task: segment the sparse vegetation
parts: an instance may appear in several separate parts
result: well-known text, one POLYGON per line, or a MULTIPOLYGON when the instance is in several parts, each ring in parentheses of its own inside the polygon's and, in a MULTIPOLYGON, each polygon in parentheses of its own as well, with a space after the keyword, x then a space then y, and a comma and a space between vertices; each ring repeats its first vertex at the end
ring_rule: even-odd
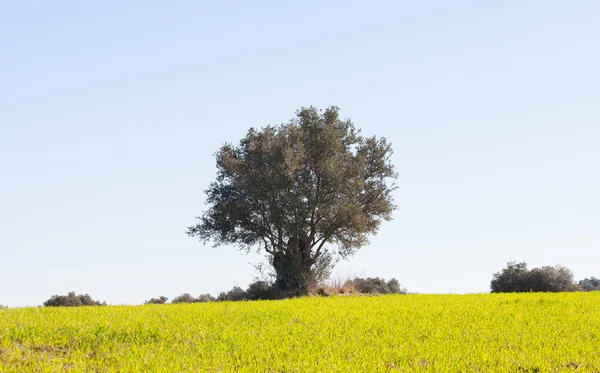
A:
MULTIPOLYGON (((250 283, 246 290, 236 285, 228 291, 219 293, 217 298, 208 293, 200 295, 198 298, 186 293, 174 298, 171 303, 199 303, 229 301, 273 300, 293 297, 296 294, 283 292, 268 281, 258 280, 250 283)), ((341 283, 337 281, 323 282, 323 285, 317 287, 310 293, 314 295, 332 295, 336 294, 355 295, 361 295, 405 294, 406 290, 402 288, 397 280, 393 278, 388 281, 378 277, 373 278, 354 278, 341 283)), ((158 304, 165 303, 167 298, 161 297, 162 298, 149 300, 145 304, 153 303, 158 304)))
POLYGON ((331 281, 326 281, 316 288, 315 294, 324 296, 335 295, 372 295, 395 294, 406 294, 406 289, 403 289, 397 279, 393 278, 386 282, 385 279, 377 277, 372 278, 370 277, 365 278, 355 277, 344 281, 339 279, 331 281))

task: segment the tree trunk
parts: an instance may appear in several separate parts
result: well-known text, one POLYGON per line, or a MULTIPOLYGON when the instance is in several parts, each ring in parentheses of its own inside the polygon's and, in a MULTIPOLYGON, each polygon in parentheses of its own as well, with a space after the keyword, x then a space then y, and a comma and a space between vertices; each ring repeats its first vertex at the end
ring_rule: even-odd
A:
POLYGON ((276 252, 272 259, 272 264, 275 270, 276 274, 275 286, 281 290, 287 292, 303 294, 307 294, 311 287, 315 281, 312 269, 313 261, 310 255, 310 247, 304 239, 297 240, 292 238, 289 241, 286 252, 276 252))

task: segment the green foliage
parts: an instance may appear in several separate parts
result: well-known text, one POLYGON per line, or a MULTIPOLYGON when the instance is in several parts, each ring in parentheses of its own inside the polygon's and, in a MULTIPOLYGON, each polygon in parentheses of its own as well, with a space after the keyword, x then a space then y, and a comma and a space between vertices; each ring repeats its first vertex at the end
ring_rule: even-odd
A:
POLYGON ((163 296, 158 297, 160 298, 151 298, 151 299, 144 302, 144 304, 165 304, 168 300, 168 298, 163 296))
POLYGON ((198 299, 195 298, 188 293, 185 293, 181 295, 174 298, 171 302, 172 303, 194 303, 198 302, 198 299))
POLYGON ((49 299, 42 304, 46 307, 70 307, 93 306, 106 306, 106 302, 94 301, 89 294, 84 294, 78 295, 74 292, 71 292, 66 295, 54 295, 49 299))
POLYGON ((596 277, 590 277, 592 278, 587 278, 583 280, 579 281, 579 286, 585 291, 600 291, 600 279, 594 278, 596 277))
POLYGON ((211 302, 216 301, 216 297, 215 299, 211 294, 207 293, 206 294, 202 294, 197 298, 197 302, 205 303, 206 302, 211 302))
POLYGON ((368 235, 376 233, 382 220, 390 220, 395 207, 392 200, 393 182, 397 176, 391 163, 392 148, 385 138, 362 137, 350 120, 340 120, 337 107, 330 107, 322 112, 311 107, 299 109, 294 120, 279 126, 269 126, 256 131, 253 127, 237 146, 226 144, 216 154, 218 174, 216 179, 207 190, 209 208, 187 232, 191 236, 199 237, 203 242, 212 241, 215 245, 234 244, 248 250, 257 246, 268 254, 276 275, 275 284, 280 290, 303 293, 332 267, 334 256, 347 257, 366 244, 368 235))
POLYGON ((184 294, 174 298, 171 303, 175 304, 180 303, 200 303, 213 302, 217 300, 217 299, 212 296, 210 293, 202 294, 197 298, 196 298, 192 296, 188 293, 184 293, 184 294))
MULTIPOLYGON (((227 292, 221 292, 215 299, 210 293, 201 294, 197 299, 188 293, 183 294, 173 299, 171 303, 204 303, 220 301, 237 301, 269 299, 278 299, 277 294, 270 283, 265 281, 255 281, 245 290, 238 286, 235 286, 227 292)), ((151 303, 165 303, 161 300, 167 301, 165 297, 161 297, 160 299, 153 302, 146 302, 146 304, 151 303)))
POLYGON ((406 293, 406 289, 402 289, 397 279, 393 278, 386 282, 383 278, 376 277, 374 278, 367 277, 369 278, 357 278, 348 281, 348 283, 344 286, 350 285, 354 286, 358 293, 367 294, 402 294, 406 293))
POLYGON ((502 272, 495 273, 491 282, 491 290, 493 293, 504 292, 528 292, 529 290, 527 283, 528 270, 525 262, 515 263, 517 262, 509 262, 502 272))
POLYGON ((525 262, 509 262, 506 267, 500 272, 494 274, 491 283, 491 290, 493 293, 510 292, 555 292, 576 291, 581 290, 577 284, 573 281, 573 274, 568 268, 560 266, 545 266, 528 270, 525 262))
POLYGON ((4 373, 41 372, 380 372, 600 372, 600 292, 578 293, 435 295, 390 295, 374 297, 305 297, 278 301, 197 303, 193 304, 67 308, 24 308, 1 310, 0 315, 0 370, 4 373))
POLYGON ((247 299, 246 293, 243 289, 238 286, 236 286, 227 292, 222 292, 218 295, 217 300, 220 301, 242 301, 247 299))
POLYGON ((276 299, 276 298, 272 284, 265 281, 255 281, 249 285, 245 293, 245 298, 249 300, 259 300, 276 299))

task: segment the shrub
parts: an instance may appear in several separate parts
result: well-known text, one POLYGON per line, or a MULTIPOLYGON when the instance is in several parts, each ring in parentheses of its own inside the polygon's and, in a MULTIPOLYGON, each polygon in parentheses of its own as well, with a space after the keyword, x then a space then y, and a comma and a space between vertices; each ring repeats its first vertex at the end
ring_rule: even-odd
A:
POLYGON ((84 294, 78 295, 74 292, 70 292, 67 296, 61 295, 54 295, 49 299, 42 304, 46 307, 68 307, 91 306, 105 306, 106 302, 95 301, 91 298, 89 294, 84 294))
POLYGON ((562 266, 542 266, 544 267, 534 268, 529 271, 528 278, 528 290, 534 292, 567 292, 580 290, 579 286, 573 281, 573 274, 571 270, 562 266))
POLYGON ((373 295, 380 294, 406 294, 406 289, 402 288, 398 280, 392 277, 388 282, 384 278, 374 277, 362 278, 356 277, 344 281, 343 279, 334 279, 322 283, 312 291, 312 294, 323 296, 327 296, 337 294, 343 295, 362 294, 369 294, 373 295))
POLYGON ((151 298, 151 299, 144 302, 144 304, 163 304, 167 302, 168 298, 163 296, 158 297, 160 298, 151 298))
POLYGON ((206 294, 202 294, 197 298, 197 302, 212 302, 216 301, 216 298, 211 295, 212 294, 207 293, 206 294))
POLYGON ((173 303, 194 303, 199 301, 188 293, 185 293, 175 298, 170 302, 173 303))
POLYGON ((491 282, 491 292, 495 293, 502 292, 527 292, 528 270, 525 262, 515 263, 517 262, 509 262, 506 267, 500 272, 495 273, 491 282))
POLYGON ((249 285, 246 291, 246 299, 251 300, 260 300, 275 299, 275 292, 272 285, 265 281, 255 281, 249 285))
POLYGON ((357 278, 350 280, 351 284, 345 284, 345 286, 353 285, 356 290, 360 293, 365 294, 402 294, 407 292, 403 289, 402 289, 398 281, 394 278, 393 278, 386 282, 383 278, 376 277, 374 278, 369 277, 367 278, 357 278))
POLYGON ((561 266, 545 266, 528 270, 525 262, 509 262, 506 267, 500 272, 494 274, 491 283, 491 292, 495 293, 508 292, 556 292, 575 291, 580 290, 579 286, 573 281, 573 273, 568 268, 561 266))
POLYGON ((237 301, 246 300, 246 294, 244 290, 238 286, 234 286, 230 291, 226 292, 221 292, 216 300, 221 301, 237 301))
POLYGON ((406 290, 402 288, 398 280, 394 278, 391 278, 387 283, 388 293, 393 294, 405 294, 406 290))
POLYGON ((590 277, 592 278, 587 278, 583 280, 579 281, 579 285, 583 291, 600 291, 600 279, 596 279, 595 277, 590 277))

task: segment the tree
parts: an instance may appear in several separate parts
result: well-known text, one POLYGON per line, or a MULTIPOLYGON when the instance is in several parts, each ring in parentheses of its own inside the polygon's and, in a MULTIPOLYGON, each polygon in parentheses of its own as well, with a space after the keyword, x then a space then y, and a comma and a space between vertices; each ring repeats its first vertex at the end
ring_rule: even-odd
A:
POLYGON ((590 277, 592 278, 587 278, 583 280, 579 281, 579 286, 585 291, 600 291, 600 279, 594 278, 596 277, 590 277))
POLYGON ((175 298, 170 302, 173 303, 194 303, 199 301, 188 293, 185 293, 175 298))
POLYGON ((525 262, 509 262, 506 268, 499 272, 494 274, 491 284, 491 290, 493 293, 508 292, 556 292, 575 291, 580 290, 579 286, 573 281, 573 274, 571 270, 562 266, 544 266, 528 270, 525 262))
POLYGON ((144 302, 144 304, 164 304, 167 302, 168 298, 164 296, 160 296, 159 298, 151 298, 151 299, 144 302))
POLYGON ((234 286, 232 289, 227 292, 222 292, 218 295, 217 300, 220 301, 239 301, 246 300, 247 298, 246 293, 243 289, 238 286, 234 286))
POLYGON ((528 278, 528 285, 529 291, 536 292, 555 292, 576 291, 580 289, 574 281, 572 271, 564 266, 543 266, 538 268, 534 268, 529 271, 528 278))
POLYGON ((196 301, 201 303, 212 302, 216 301, 216 297, 215 299, 211 294, 207 293, 203 294, 201 294, 196 300, 196 301))
POLYGON ((524 261, 519 263, 513 262, 509 262, 506 267, 500 272, 494 274, 491 283, 491 293, 508 292, 525 292, 527 288, 527 278, 528 272, 527 265, 524 261))
POLYGON ((193 226, 187 228, 188 235, 198 237, 204 244, 211 240, 215 245, 234 244, 247 251, 254 247, 266 252, 276 275, 275 286, 283 291, 306 293, 310 285, 333 265, 333 257, 347 257, 366 244, 368 235, 376 233, 383 220, 390 220, 395 207, 392 196, 397 175, 391 162, 392 148, 386 138, 363 137, 350 120, 340 120, 338 107, 331 107, 323 111, 311 107, 300 109, 289 123, 276 126, 268 126, 259 130, 251 128, 237 147, 227 143, 216 152, 217 176, 206 192, 208 208, 193 226))
POLYGON ((94 301, 89 294, 82 294, 78 295, 74 292, 69 292, 67 296, 61 295, 54 295, 49 299, 43 303, 44 306, 49 307, 68 307, 91 306, 105 306, 107 302, 94 301))
POLYGON ((382 278, 377 277, 373 278, 368 277, 366 278, 357 278, 347 281, 351 284, 357 289, 359 293, 366 294, 402 294, 406 293, 406 290, 402 289, 398 280, 394 278, 391 279, 387 282, 382 278))

